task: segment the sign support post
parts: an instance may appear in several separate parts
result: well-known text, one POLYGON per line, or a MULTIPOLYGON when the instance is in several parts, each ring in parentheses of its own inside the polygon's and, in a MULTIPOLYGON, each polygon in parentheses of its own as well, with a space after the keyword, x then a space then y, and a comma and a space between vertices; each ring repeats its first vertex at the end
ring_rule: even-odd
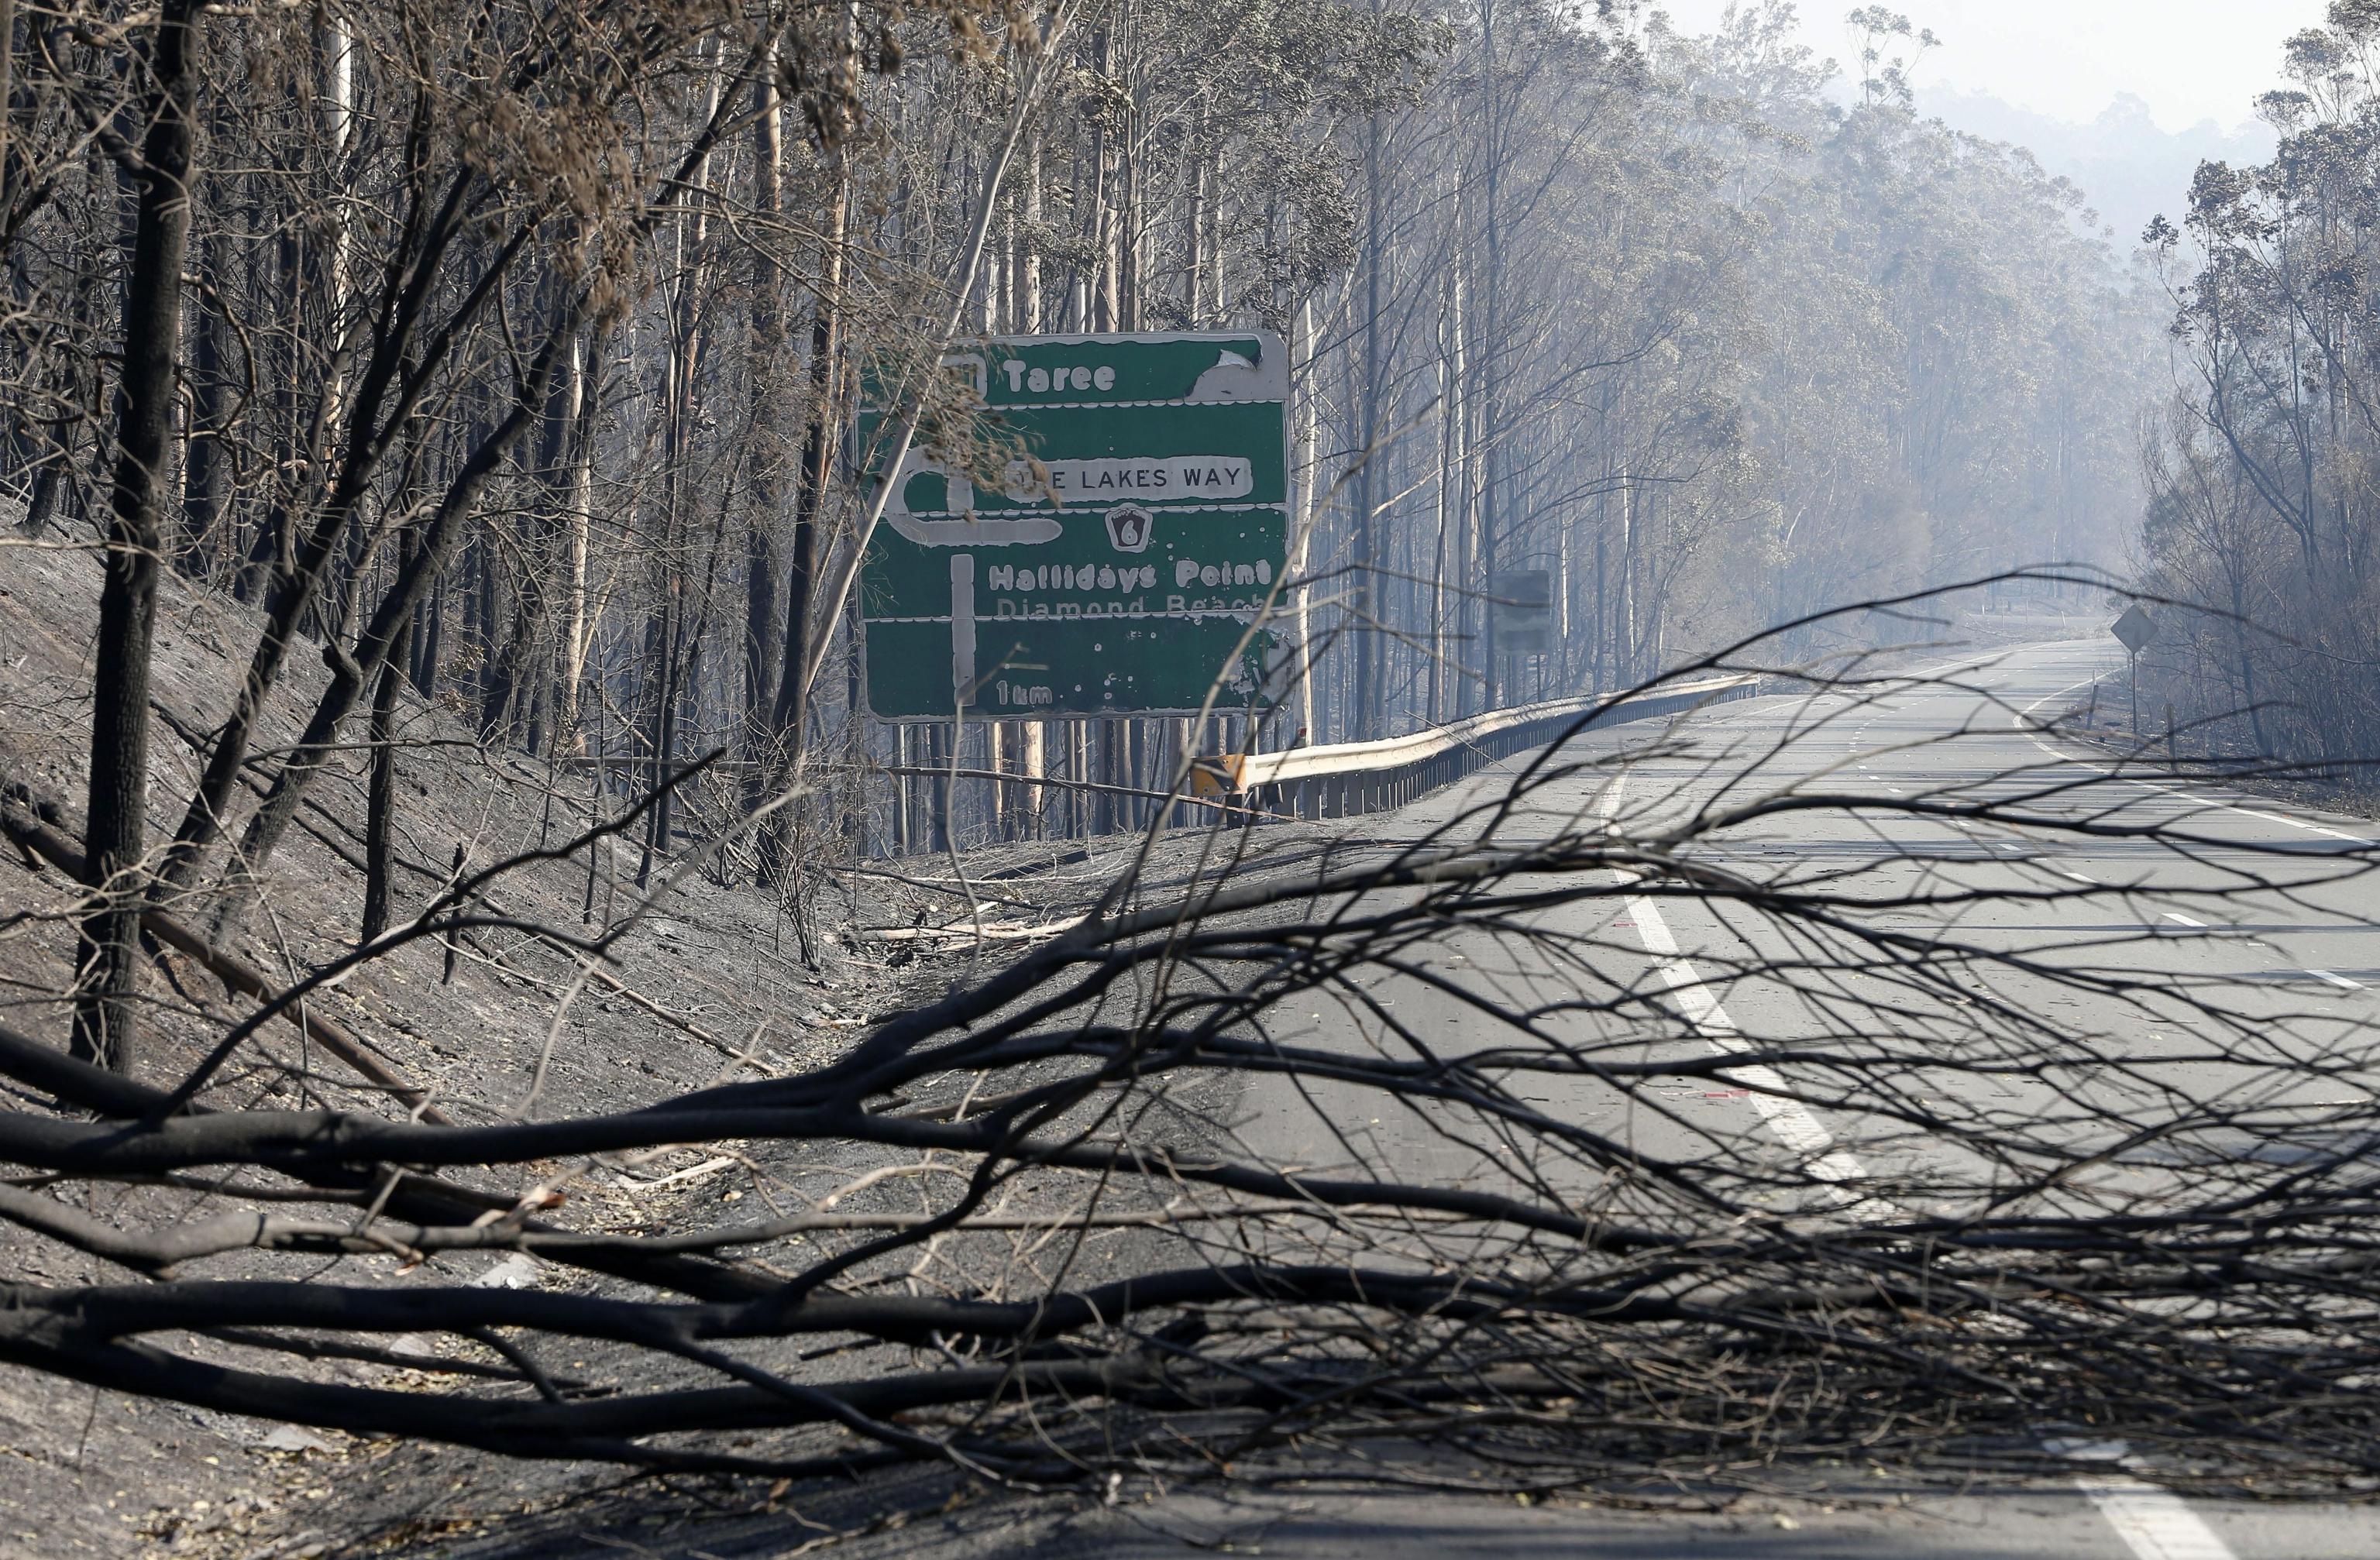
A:
POLYGON ((2128 679, 2131 707, 2131 727, 2136 744, 2140 733, 2137 691, 2137 663, 2139 652, 2155 640, 2158 629, 2155 620, 2135 602, 2111 626, 2111 631, 2124 646, 2128 654, 2128 679))

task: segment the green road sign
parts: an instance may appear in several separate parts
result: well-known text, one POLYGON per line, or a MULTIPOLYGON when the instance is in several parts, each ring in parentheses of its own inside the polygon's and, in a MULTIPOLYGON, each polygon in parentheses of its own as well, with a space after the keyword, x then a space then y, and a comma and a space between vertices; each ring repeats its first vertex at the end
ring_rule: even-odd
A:
MULTIPOLYGON (((868 706, 880 720, 951 720, 961 705, 976 717, 1196 712, 1219 679, 1218 708, 1242 707, 1259 697, 1271 636, 1250 628, 1285 566, 1288 541, 1287 361, 1277 335, 1256 333, 1041 336, 994 342, 950 360, 971 375, 991 417, 1029 453, 996 476, 946 470, 929 450, 913 450, 905 461, 863 565, 860 586, 868 706)), ((860 436, 868 441, 882 413, 863 415, 860 436)))

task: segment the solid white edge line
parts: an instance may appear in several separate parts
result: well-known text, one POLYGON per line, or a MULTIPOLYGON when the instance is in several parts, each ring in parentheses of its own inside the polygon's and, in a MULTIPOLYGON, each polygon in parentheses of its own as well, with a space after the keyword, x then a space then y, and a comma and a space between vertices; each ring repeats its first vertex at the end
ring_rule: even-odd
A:
MULTIPOLYGON (((2226 811, 2319 834, 2362 846, 2370 846, 2380 842, 2317 825, 2218 800, 2189 795, 2179 787, 2135 777, 2120 777, 2126 782, 2210 809, 2226 811)), ((2111 771, 2088 764, 2058 750, 2027 726, 2028 718, 2044 704, 2077 688, 2102 680, 2096 676, 2070 683, 2032 702, 2011 718, 2011 728, 2024 732, 2036 747, 2058 762, 2076 764, 2096 774, 2108 775, 2111 771)))

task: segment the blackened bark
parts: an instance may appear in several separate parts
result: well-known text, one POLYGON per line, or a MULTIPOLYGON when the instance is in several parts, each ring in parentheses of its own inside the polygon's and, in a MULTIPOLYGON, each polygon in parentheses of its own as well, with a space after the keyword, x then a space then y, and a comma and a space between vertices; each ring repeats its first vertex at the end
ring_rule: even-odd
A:
POLYGON ((9 173, 12 149, 9 139, 15 96, 14 46, 16 28, 15 0, 0 0, 0 224, 9 224, 14 205, 15 183, 9 173))
MULTIPOLYGON (((775 744, 771 774, 780 786, 800 757, 808 711, 808 662, 824 499, 832 468, 837 360, 842 351, 838 303, 849 201, 847 180, 839 180, 826 235, 820 301, 812 320, 809 361, 811 405, 804 440, 784 599, 783 662, 777 683, 771 725, 775 744)), ((760 841, 763 874, 773 881, 784 867, 791 818, 781 814, 763 833, 760 841)))
MULTIPOLYGON (((481 714, 482 739, 499 744, 526 730, 524 746, 530 752, 540 751, 538 716, 544 680, 539 670, 552 660, 549 634, 552 613, 549 570, 563 562, 559 550, 568 521, 573 386, 558 376, 542 417, 537 466, 540 505, 516 522, 515 532, 521 565, 515 573, 509 621, 504 624, 500 647, 491 654, 481 714)), ((481 541, 483 562, 492 565, 492 547, 481 541)))
POLYGON ((221 342, 221 326, 211 309, 200 308, 193 321, 192 408, 188 453, 184 468, 184 515, 176 559, 183 573, 195 577, 206 577, 225 514, 226 457, 221 441, 228 413, 221 342))
POLYGON ((676 734, 676 696, 679 681, 678 653, 681 576, 674 568, 666 576, 658 599, 648 619, 646 661, 650 724, 649 730, 650 783, 655 802, 648 812, 637 883, 640 889, 647 887, 656 856, 669 852, 674 826, 674 794, 668 784, 676 734))
MULTIPOLYGON (((72 479, 72 469, 80 458, 81 417, 70 408, 51 425, 51 437, 40 458, 23 524, 27 534, 37 538, 44 533, 72 479)), ((70 383, 67 393, 74 395, 77 389, 70 383)))
POLYGON ((150 677, 163 526, 164 464, 173 423, 184 264, 190 222, 189 178, 194 155, 193 115, 198 78, 197 0, 165 0, 147 55, 149 123, 141 150, 131 261, 126 290, 114 484, 98 636, 85 841, 99 893, 81 924, 72 1052, 128 1074, 135 1067, 147 792, 150 677))
MULTIPOLYGON (((372 746, 366 826, 366 876, 364 905, 359 931, 359 940, 368 944, 385 932, 390 919, 395 844, 394 821, 395 804, 395 716, 402 678, 395 659, 382 668, 369 722, 369 739, 372 746)), ((395 654, 402 655, 402 638, 395 654)))
MULTIPOLYGON (((390 919, 393 892, 396 776, 395 753, 395 713, 403 680, 402 671, 415 615, 408 613, 402 617, 380 674, 369 720, 371 767, 368 792, 366 828, 366 885, 359 939, 368 944, 385 932, 390 919)), ((420 550, 418 534, 408 528, 401 544, 399 574, 413 565, 420 550)))
MULTIPOLYGON (((451 933, 443 937, 443 947, 441 981, 442 986, 451 985, 455 973, 458 952, 457 937, 451 933)), ((468 846, 464 840, 458 840, 453 853, 449 880, 450 884, 461 882, 468 859, 468 846)))
POLYGON ((782 204, 782 141, 780 107, 773 76, 764 75, 756 85, 755 212, 763 227, 756 249, 748 380, 755 443, 755 513, 747 549, 746 721, 749 759, 747 804, 756 807, 762 799, 783 646, 777 598, 777 534, 783 501, 783 469, 776 409, 781 382, 773 369, 785 340, 783 272, 770 245, 777 240, 776 222, 782 204))
MULTIPOLYGON (((39 537, 72 499, 82 455, 81 445, 85 423, 99 426, 104 374, 84 351, 74 350, 58 374, 59 414, 35 445, 36 472, 23 525, 29 535, 39 537)), ((88 340, 84 327, 96 325, 102 269, 94 258, 79 266, 75 294, 76 336, 88 340)))
MULTIPOLYGON (((476 178, 466 173, 452 181, 426 227, 418 254, 404 255, 393 266, 380 303, 394 323, 380 334, 348 410, 346 446, 334 482, 300 544, 293 538, 286 507, 276 502, 250 556, 248 586, 235 592, 248 599, 260 579, 271 580, 266 619, 231 716, 221 731, 159 872, 163 885, 187 885, 225 826, 232 797, 266 701, 317 597, 324 573, 395 439, 408 426, 426 387, 433 357, 443 357, 452 329, 418 359, 408 356, 426 316, 431 281, 456 232, 463 226, 476 178)), ((473 317, 509 270, 526 238, 518 235, 497 253, 449 320, 450 326, 473 317)))
POLYGON ((411 638, 409 681, 425 698, 435 698, 443 645, 444 609, 445 593, 443 582, 438 582, 428 599, 417 607, 417 628, 411 638))
MULTIPOLYGON (((506 416, 474 448, 424 526, 419 551, 399 573, 350 649, 334 642, 324 653, 333 673, 297 745, 243 833, 237 865, 251 878, 261 874, 317 774, 331 756, 339 732, 370 679, 390 658, 414 611, 452 559, 486 486, 546 403, 559 358, 577 322, 568 319, 552 332, 506 416)), ((227 901, 218 926, 233 926, 241 913, 241 896, 227 901)))

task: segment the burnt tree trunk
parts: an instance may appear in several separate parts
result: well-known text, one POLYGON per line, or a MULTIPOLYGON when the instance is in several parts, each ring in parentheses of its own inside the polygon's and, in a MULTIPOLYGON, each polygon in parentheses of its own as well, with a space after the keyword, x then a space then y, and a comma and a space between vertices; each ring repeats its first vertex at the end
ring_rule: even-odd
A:
MULTIPOLYGON (((807 671, 825 496, 832 471, 836 406, 836 364, 842 348, 839 301, 849 208, 848 173, 838 180, 821 249, 822 272, 818 306, 812 318, 809 348, 810 410, 802 450, 784 599, 783 664, 777 683, 771 725, 774 740, 773 773, 781 785, 799 760, 808 717, 808 693, 807 671)), ((763 872, 774 880, 785 866, 791 819, 781 814, 760 838, 763 872)))
POLYGON ((775 408, 782 383, 773 369, 785 340, 783 270, 771 245, 781 240, 776 230, 783 201, 781 115, 774 78, 765 74, 756 85, 755 212, 762 228, 756 248, 750 335, 749 392, 756 452, 754 516, 747 541, 745 662, 747 806, 757 806, 763 798, 779 668, 783 658, 777 597, 777 532, 783 496, 782 455, 775 408))
MULTIPOLYGON (((368 792, 366 828, 366 884, 359 940, 369 945, 388 928, 393 895, 396 772, 395 714, 404 678, 402 670, 415 615, 408 612, 398 618, 395 638, 381 668, 368 722, 371 766, 368 792)), ((419 534, 409 527, 402 539, 398 572, 401 576, 415 567, 419 547, 419 534)))
POLYGON ((72 1054, 129 1074, 135 1065, 147 793, 150 678, 163 527, 164 463, 173 429, 183 275, 191 216, 188 184, 194 157, 193 117, 198 79, 197 0, 165 0, 144 61, 150 78, 129 273, 126 287, 114 482, 98 635, 86 829, 87 855, 98 894, 80 924, 72 1054))
MULTIPOLYGON (((212 573, 213 553, 223 546, 218 533, 225 518, 227 494, 226 453, 222 441, 229 411, 220 324, 212 309, 200 308, 193 321, 195 334, 190 424, 183 474, 184 520, 176 551, 183 573, 203 579, 212 573)), ((200 271, 208 269, 202 258, 200 271)))
MULTIPOLYGON (((449 481, 440 502, 420 526, 419 551, 403 566, 351 647, 332 642, 323 654, 333 672, 299 739, 242 834, 237 859, 239 869, 252 879, 261 875, 315 777, 334 753, 339 731, 375 673, 389 660, 417 608, 454 557, 484 490, 545 404, 573 319, 554 329, 528 371, 506 415, 488 429, 449 481)), ((246 904, 245 894, 227 896, 216 923, 220 932, 237 925, 246 904)))

